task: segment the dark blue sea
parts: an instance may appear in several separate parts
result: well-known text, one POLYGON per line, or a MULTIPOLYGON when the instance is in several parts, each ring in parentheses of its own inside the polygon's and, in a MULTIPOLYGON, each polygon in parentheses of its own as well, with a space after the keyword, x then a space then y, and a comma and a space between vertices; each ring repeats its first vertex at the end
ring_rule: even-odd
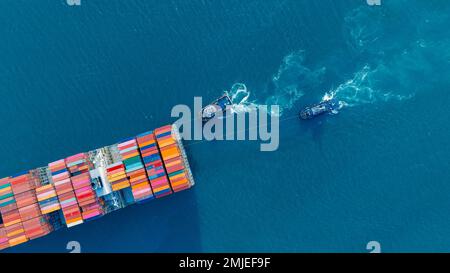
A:
POLYGON ((368 241, 378 241, 382 252, 450 251, 450 2, 439 0, 381 0, 381 6, 371 6, 364 0, 81 0, 81 6, 69 6, 65 0, 2 0, 0 4, 0 156, 0 176, 3 177, 81 152, 115 143, 119 140, 176 121, 171 116, 172 106, 179 104, 193 105, 193 96, 202 96, 205 101, 213 100, 236 83, 246 83, 251 103, 281 105, 279 150, 261 153, 258 141, 239 141, 185 142, 196 184, 192 189, 141 205, 132 206, 85 224, 62 230, 5 251, 10 252, 65 252, 68 241, 79 241, 82 252, 367 252, 368 241), (306 122, 295 117, 302 107, 320 101, 327 92, 346 103, 337 115, 328 115, 306 122))

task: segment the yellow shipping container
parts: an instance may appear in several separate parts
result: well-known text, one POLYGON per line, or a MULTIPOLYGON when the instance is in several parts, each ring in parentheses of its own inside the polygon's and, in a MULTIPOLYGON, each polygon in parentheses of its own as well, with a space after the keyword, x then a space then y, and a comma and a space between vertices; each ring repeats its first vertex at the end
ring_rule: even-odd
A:
POLYGON ((112 185, 112 187, 113 191, 117 191, 128 187, 130 186, 130 183, 127 181, 122 182, 117 184, 112 185))
POLYGON ((24 243, 28 241, 27 237, 24 235, 22 236, 20 236, 16 238, 10 239, 9 242, 10 247, 11 247, 24 243))

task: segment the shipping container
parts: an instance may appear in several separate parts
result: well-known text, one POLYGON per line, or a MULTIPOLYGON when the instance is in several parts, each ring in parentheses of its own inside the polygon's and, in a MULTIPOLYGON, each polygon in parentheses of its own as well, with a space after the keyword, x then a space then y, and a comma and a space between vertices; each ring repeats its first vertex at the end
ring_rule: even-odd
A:
POLYGON ((48 214, 50 213, 61 209, 57 195, 54 186, 55 185, 49 184, 36 188, 36 194, 42 214, 48 214))
POLYGON ((34 239, 44 236, 48 234, 52 231, 51 225, 49 224, 47 216, 41 216, 27 220, 22 223, 25 233, 26 237, 31 240, 34 239))
POLYGON ((182 148, 180 147, 176 137, 172 132, 172 128, 171 124, 166 126, 155 129, 155 135, 160 153, 163 160, 166 171, 172 188, 174 192, 181 191, 191 187, 190 174, 186 168, 182 152, 182 148))
POLYGON ((49 169, 51 174, 51 178, 57 194, 58 198, 63 214, 65 222, 68 228, 80 224, 84 223, 81 217, 81 212, 77 202, 74 190, 72 184, 69 171, 68 170, 64 159, 62 159, 48 164, 49 169))
POLYGON ((8 237, 8 242, 10 247, 29 241, 25 234, 25 231, 23 227, 22 223, 19 222, 19 223, 9 226, 5 228, 7 237, 8 237))
POLYGON ((26 206, 20 207, 18 209, 21 219, 22 222, 35 218, 41 216, 39 205, 36 203, 26 206))
POLYGON ((11 185, 14 195, 15 195, 28 191, 34 190, 36 187, 36 183, 29 172, 25 172, 18 174, 11 177, 10 180, 11 185))
POLYGON ((107 176, 108 180, 111 184, 112 188, 113 191, 117 191, 130 187, 130 183, 125 171, 125 167, 123 163, 122 162, 118 162, 107 166, 107 176))
POLYGON ((7 178, 0 179, 0 211, 2 207, 7 207, 8 205, 15 204, 14 193, 13 193, 9 177, 7 178))
MULTIPOLYGON (((46 217, 42 215, 40 206, 38 202, 37 191, 42 185, 42 183, 48 183, 48 179, 45 179, 45 182, 40 179, 40 170, 36 169, 11 177, 10 179, 16 202, 17 210, 20 216, 20 223, 13 224, 15 226, 21 224, 25 237, 29 240, 41 237, 51 232, 52 228, 50 224, 46 221, 46 217)), ((11 245, 11 239, 16 244, 24 242, 22 235, 17 238, 9 239, 11 245)), ((14 219, 18 216, 13 211, 14 219)))
POLYGON ((3 224, 0 224, 0 250, 4 249, 9 247, 9 242, 6 231, 5 226, 4 228, 3 224))
POLYGON ((8 227, 16 224, 21 222, 21 218, 16 204, 14 202, 13 206, 8 207, 8 210, 4 210, 4 208, 1 213, 2 214, 3 224, 6 227, 8 227))
POLYGON ((17 194, 15 194, 15 197, 16 203, 19 208, 27 206, 34 204, 38 203, 37 202, 36 192, 31 190, 29 191, 24 192, 17 194))
POLYGON ((137 135, 137 140, 141 154, 150 183, 154 194, 156 198, 166 196, 172 193, 172 190, 169 184, 166 172, 163 165, 157 145, 156 140, 152 131, 137 135))
POLYGON ((79 205, 83 220, 88 220, 92 218, 101 216, 103 213, 102 207, 98 203, 99 201, 95 192, 92 186, 91 176, 89 171, 94 167, 93 163, 89 159, 87 153, 80 153, 67 158, 66 158, 65 162, 71 175, 71 181, 77 200, 78 205, 79 205))
POLYGON ((141 156, 136 139, 131 138, 121 142, 117 145, 120 154, 122 158, 123 163, 125 167, 126 174, 130 182, 131 187, 134 200, 137 202, 142 202, 146 200, 150 200, 154 198, 153 192, 148 179, 141 156))

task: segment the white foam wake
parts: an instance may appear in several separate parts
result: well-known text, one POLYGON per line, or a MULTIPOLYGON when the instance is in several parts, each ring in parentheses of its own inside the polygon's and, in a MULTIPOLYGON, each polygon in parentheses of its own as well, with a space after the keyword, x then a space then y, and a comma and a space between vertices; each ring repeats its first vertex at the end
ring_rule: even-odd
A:
POLYGON ((228 93, 231 99, 233 104, 231 110, 235 113, 243 113, 253 111, 258 105, 257 103, 249 101, 250 93, 244 83, 235 83, 232 87, 228 93))
MULTIPOLYGON (((306 90, 310 90, 322 82, 322 76, 325 72, 324 68, 313 70, 304 65, 304 51, 300 50, 287 55, 283 60, 278 70, 264 90, 259 94, 255 94, 251 100, 252 95, 243 82, 234 84, 229 92, 230 97, 233 103, 233 110, 236 112, 249 112, 261 105, 278 105, 280 112, 278 113, 280 116, 287 110, 292 109, 297 101, 304 95, 306 90)), ((277 113, 270 112, 272 115, 277 113)))
POLYGON ((325 93, 322 99, 324 100, 328 100, 333 98, 338 100, 341 108, 345 106, 358 106, 358 105, 374 103, 380 101, 386 102, 393 100, 401 101, 413 97, 413 93, 405 95, 398 94, 392 91, 381 90, 375 88, 374 79, 379 72, 379 67, 373 70, 367 65, 355 74, 353 78, 340 85, 335 89, 325 93))

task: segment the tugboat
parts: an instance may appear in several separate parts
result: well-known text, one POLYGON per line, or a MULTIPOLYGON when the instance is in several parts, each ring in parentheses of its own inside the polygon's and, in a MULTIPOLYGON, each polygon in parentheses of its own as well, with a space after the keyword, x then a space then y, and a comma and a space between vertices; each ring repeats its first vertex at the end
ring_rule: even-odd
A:
POLYGON ((300 113, 300 118, 304 120, 307 120, 312 119, 320 115, 327 113, 337 114, 337 111, 340 107, 340 102, 333 98, 330 99, 327 99, 320 102, 320 103, 309 106, 304 108, 300 113))
POLYGON ((201 110, 202 122, 206 122, 216 116, 216 113, 220 112, 223 114, 226 110, 227 105, 232 105, 232 101, 229 96, 227 92, 225 92, 222 96, 217 99, 206 106, 201 110))

